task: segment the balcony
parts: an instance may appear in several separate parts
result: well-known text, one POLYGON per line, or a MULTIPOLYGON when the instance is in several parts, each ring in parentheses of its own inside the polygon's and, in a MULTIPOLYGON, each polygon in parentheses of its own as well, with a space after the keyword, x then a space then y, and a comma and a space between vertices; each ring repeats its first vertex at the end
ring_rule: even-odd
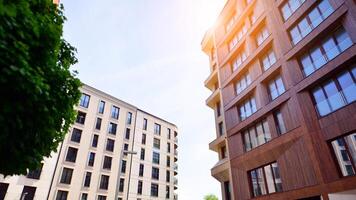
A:
POLYGON ((205 87, 206 87, 212 91, 214 91, 216 88, 216 84, 218 81, 218 75, 216 67, 209 76, 205 81, 205 83, 204 81, 205 87))
POLYGON ((209 149, 216 152, 219 152, 219 150, 222 146, 226 146, 226 141, 225 143, 226 139, 225 141, 226 137, 226 134, 224 134, 218 137, 210 143, 209 144, 209 149))
POLYGON ((220 91, 221 90, 217 89, 207 98, 206 103, 210 108, 214 109, 216 104, 216 103, 220 101, 220 91))
POLYGON ((228 181, 229 179, 229 162, 228 158, 224 158, 216 163, 215 165, 211 170, 211 175, 216 179, 221 182, 228 181))

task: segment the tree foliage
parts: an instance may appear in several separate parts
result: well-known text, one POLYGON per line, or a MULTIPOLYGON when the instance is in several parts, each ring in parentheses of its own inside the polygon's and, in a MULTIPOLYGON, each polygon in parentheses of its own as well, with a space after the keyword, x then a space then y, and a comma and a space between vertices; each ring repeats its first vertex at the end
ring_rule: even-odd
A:
POLYGON ((79 88, 81 84, 75 73, 70 70, 70 66, 77 62, 75 55, 76 49, 63 39, 63 24, 65 20, 63 13, 63 8, 53 4, 51 0, 0 0, 0 119, 0 173, 5 175, 24 174, 30 169, 34 169, 38 167, 44 156, 50 156, 51 152, 56 150, 75 118, 76 113, 74 107, 79 100, 80 96, 79 88))
POLYGON ((217 196, 213 194, 209 194, 205 196, 204 199, 205 200, 219 200, 217 196))

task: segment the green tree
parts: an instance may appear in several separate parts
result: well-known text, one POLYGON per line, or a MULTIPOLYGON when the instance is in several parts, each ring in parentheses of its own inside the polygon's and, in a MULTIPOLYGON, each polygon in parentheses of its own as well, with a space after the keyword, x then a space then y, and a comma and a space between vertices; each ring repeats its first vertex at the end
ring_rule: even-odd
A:
POLYGON ((219 200, 217 196, 213 194, 209 194, 205 196, 204 199, 205 200, 219 200))
POLYGON ((24 174, 30 169, 36 169, 45 156, 50 156, 51 152, 56 150, 75 118, 76 112, 73 107, 79 102, 81 81, 76 77, 76 72, 70 71, 69 67, 77 62, 75 55, 76 49, 63 39, 63 24, 65 20, 62 6, 53 5, 52 0, 0 0, 0 130, 0 173, 5 175, 24 174))

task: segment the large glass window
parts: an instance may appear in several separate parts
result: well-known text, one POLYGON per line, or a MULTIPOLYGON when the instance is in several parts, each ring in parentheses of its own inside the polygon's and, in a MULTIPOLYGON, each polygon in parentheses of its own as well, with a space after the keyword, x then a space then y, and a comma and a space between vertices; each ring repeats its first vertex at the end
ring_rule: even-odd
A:
POLYGON ((151 184, 151 196, 158 197, 158 192, 159 188, 158 184, 152 183, 151 184))
POLYGON ((347 33, 343 27, 340 27, 333 35, 329 36, 319 44, 314 47, 309 51, 304 54, 300 59, 303 69, 305 75, 308 76, 328 62, 337 56, 348 48, 354 44, 347 33))
POLYGON ((106 190, 108 189, 109 181, 109 176, 105 175, 101 175, 100 184, 100 189, 106 190))
POLYGON ((86 172, 85 178, 84 181, 84 187, 90 187, 91 177, 92 173, 90 172, 86 172))
POLYGON ((249 151, 254 148, 263 144, 271 140, 271 135, 267 121, 268 120, 264 120, 260 122, 259 122, 253 126, 247 129, 243 132, 243 136, 244 142, 245 151, 249 151))
POLYGON ((102 101, 99 102, 99 106, 98 111, 101 115, 102 114, 104 113, 105 105, 105 101, 100 100, 102 101))
POLYGON ((244 50, 243 48, 240 53, 236 56, 232 63, 232 71, 236 71, 242 64, 247 58, 247 55, 245 51, 244 50))
POLYGON ((356 169, 356 133, 351 133, 351 134, 341 137, 331 142, 334 153, 337 159, 340 170, 343 176, 346 176, 355 175, 356 169))
POLYGON ((330 15, 334 10, 330 4, 328 0, 322 0, 312 11, 308 13, 308 15, 301 19, 290 31, 290 35, 292 39, 292 41, 294 45, 298 43, 316 27, 330 15))
POLYGON ((302 5, 305 1, 306 0, 288 0, 282 5, 281 9, 282 15, 285 21, 302 5))
POLYGON ((152 168, 152 179, 158 180, 159 178, 159 168, 153 167, 152 168))
POLYGON ((78 150, 77 148, 69 147, 67 153, 66 157, 66 161, 71 162, 75 162, 76 160, 78 150))
POLYGON ((133 123, 132 122, 132 113, 130 112, 128 112, 127 117, 126 123, 129 124, 133 123))
POLYGON ((94 165, 95 157, 95 153, 94 152, 90 152, 88 158, 88 166, 92 166, 91 167, 94 165))
POLYGON ((67 168, 63 168, 61 177, 60 182, 61 183, 66 184, 70 184, 71 182, 72 177, 73 173, 73 169, 67 168))
POLYGON ((101 118, 97 118, 96 122, 95 129, 100 130, 101 128, 102 119, 101 118))
POLYGON ((287 131, 284 121, 282 114, 279 110, 278 110, 274 112, 274 117, 276 125, 277 131, 279 135, 283 134, 287 131))
POLYGON ((250 182, 252 185, 253 192, 253 196, 256 197, 258 196, 282 191, 282 182, 279 173, 279 169, 277 164, 276 162, 250 171, 249 174, 250 182))
POLYGON ((238 108, 241 122, 247 118, 257 111, 256 102, 254 97, 251 97, 238 106, 238 108))
POLYGON ((272 100, 276 99, 276 98, 285 92, 285 89, 281 76, 278 76, 274 78, 274 79, 270 81, 268 85, 270 96, 272 100))
POLYGON ((82 130, 75 128, 73 128, 71 137, 71 141, 78 143, 80 143, 81 138, 82 130))
POLYGON ((107 139, 106 148, 107 151, 113 152, 114 150, 114 148, 115 140, 109 139, 107 139))
POLYGON ((247 32, 247 25, 245 24, 244 23, 236 33, 233 38, 233 39, 230 40, 229 45, 229 50, 231 51, 242 38, 247 32))
POLYGON ((116 107, 117 106, 112 106, 111 111, 111 116, 112 118, 117 119, 119 118, 119 114, 120 108, 116 107))
POLYGON ((154 133, 158 135, 162 134, 161 133, 161 125, 156 123, 154 125, 154 133))
POLYGON ((86 115, 86 113, 78 111, 76 121, 76 123, 83 124, 84 126, 86 115))
POLYGON ((266 53, 262 58, 262 62, 263 70, 265 71, 269 69, 276 61, 276 59, 274 51, 272 49, 266 53))
POLYGON ((67 200, 68 192, 69 191, 65 191, 59 190, 57 192, 56 200, 67 200))
POLYGON ((159 164, 160 162, 160 154, 157 152, 153 152, 153 158, 152 162, 156 164, 159 164))
POLYGON ((268 37, 270 35, 268 30, 266 26, 265 26, 259 31, 261 32, 258 32, 256 36, 256 40, 257 46, 260 46, 268 37))
POLYGON ((112 161, 112 157, 106 156, 104 156, 103 169, 110 170, 111 170, 112 161))
POLYGON ((346 70, 335 77, 331 79, 317 87, 313 89, 312 93, 316 104, 316 107, 320 116, 324 116, 338 109, 355 101, 356 99, 356 77, 353 72, 356 70, 356 66, 354 66, 350 69, 346 70))
POLYGON ((246 74, 242 75, 242 77, 237 81, 235 85, 236 95, 240 94, 240 93, 250 85, 252 81, 251 82, 251 78, 248 72, 246 74))
POLYGON ((84 93, 83 93, 80 99, 80 104, 79 104, 81 107, 88 108, 90 99, 90 96, 84 93))
POLYGON ((159 149, 160 149, 160 140, 158 138, 154 138, 153 141, 153 147, 159 149))
POLYGON ((109 124, 109 128, 108 132, 111 134, 116 135, 117 128, 117 124, 110 122, 109 124))

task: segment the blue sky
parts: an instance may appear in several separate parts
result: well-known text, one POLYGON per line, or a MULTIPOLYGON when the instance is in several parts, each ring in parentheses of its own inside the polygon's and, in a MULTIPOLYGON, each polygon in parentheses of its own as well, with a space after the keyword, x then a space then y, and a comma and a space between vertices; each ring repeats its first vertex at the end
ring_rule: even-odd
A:
POLYGON ((196 200, 203 199, 204 194, 213 193, 220 197, 220 185, 210 174, 210 169, 218 160, 217 154, 208 150, 208 145, 215 137, 214 115, 212 110, 205 105, 205 99, 212 93, 205 88, 203 83, 209 74, 209 67, 208 58, 201 50, 200 43, 205 32, 214 22, 225 2, 224 0, 107 0, 103 1, 85 0, 61 0, 65 8, 65 14, 68 19, 64 28, 65 38, 79 50, 77 56, 80 62, 73 68, 79 71, 79 77, 83 82, 137 106, 142 109, 175 123, 179 129, 179 177, 179 188, 178 192, 180 200, 196 200))

